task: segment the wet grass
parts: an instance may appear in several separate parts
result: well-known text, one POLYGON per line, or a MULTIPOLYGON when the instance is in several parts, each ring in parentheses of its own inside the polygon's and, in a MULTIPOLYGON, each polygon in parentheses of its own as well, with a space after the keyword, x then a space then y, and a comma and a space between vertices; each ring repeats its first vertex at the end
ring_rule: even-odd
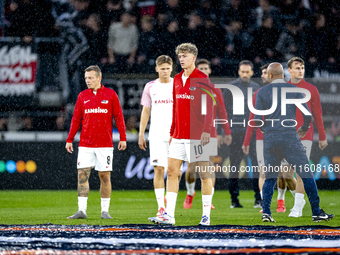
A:
MULTIPOLYGON (((95 190, 90 191, 87 210, 88 219, 84 220, 67 220, 66 217, 74 214, 77 210, 77 192, 74 190, 68 191, 38 190, 36 191, 0 191, 0 224, 44 224, 48 223, 66 225, 77 225, 81 224, 96 225, 146 224, 149 224, 148 217, 154 216, 157 212, 157 205, 153 191, 112 191, 111 204, 109 211, 114 220, 101 220, 100 198, 99 191, 95 190)), ((300 218, 288 218, 289 209, 293 207, 293 198, 289 191, 286 194, 286 203, 287 211, 284 213, 276 213, 276 199, 277 193, 274 193, 274 197, 272 205, 272 215, 277 223, 263 223, 258 209, 253 209, 254 199, 252 191, 240 191, 240 201, 244 208, 238 208, 230 209, 230 196, 228 191, 216 191, 213 200, 216 209, 211 212, 211 225, 265 225, 288 226, 317 225, 340 226, 340 191, 319 191, 321 200, 321 206, 326 212, 336 214, 335 218, 330 222, 313 223, 311 216, 312 215, 310 206, 308 201, 303 212, 304 216, 300 218)), ((201 193, 197 190, 191 210, 185 210, 182 205, 186 194, 186 191, 180 191, 177 199, 176 216, 176 225, 188 226, 189 225, 197 225, 200 221, 202 209, 201 200, 201 193)))

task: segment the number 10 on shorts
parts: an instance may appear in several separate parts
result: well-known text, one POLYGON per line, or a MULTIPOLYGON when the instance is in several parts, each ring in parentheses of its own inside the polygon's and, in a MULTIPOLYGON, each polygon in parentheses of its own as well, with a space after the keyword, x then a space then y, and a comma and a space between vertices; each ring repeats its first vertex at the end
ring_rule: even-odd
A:
POLYGON ((194 145, 194 148, 195 156, 201 156, 203 153, 203 149, 202 145, 194 145))

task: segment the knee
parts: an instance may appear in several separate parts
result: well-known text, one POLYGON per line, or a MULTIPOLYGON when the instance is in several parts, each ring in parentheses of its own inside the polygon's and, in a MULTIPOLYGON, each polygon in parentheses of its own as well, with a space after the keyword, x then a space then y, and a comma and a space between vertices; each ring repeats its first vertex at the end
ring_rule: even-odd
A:
POLYGON ((83 172, 78 172, 78 182, 81 183, 86 183, 88 180, 88 176, 83 172))
POLYGON ((159 175, 163 176, 164 174, 164 167, 161 167, 157 166, 159 167, 154 167, 154 171, 155 175, 159 175))
POLYGON ((176 170, 175 168, 169 166, 167 170, 167 177, 169 178, 173 177, 178 178, 179 174, 176 170))
POLYGON ((101 172, 99 172, 99 176, 101 183, 110 183, 110 173, 106 173, 105 171, 105 173, 101 172))

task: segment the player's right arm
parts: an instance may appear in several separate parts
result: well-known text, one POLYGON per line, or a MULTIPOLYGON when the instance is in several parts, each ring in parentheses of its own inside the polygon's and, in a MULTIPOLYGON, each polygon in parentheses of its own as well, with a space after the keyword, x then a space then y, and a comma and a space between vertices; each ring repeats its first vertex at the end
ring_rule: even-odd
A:
POLYGON ((148 82, 144 88, 141 100, 141 105, 143 105, 140 122, 139 135, 138 146, 139 144, 140 149, 145 150, 146 150, 146 142, 144 138, 144 135, 146 127, 150 117, 151 108, 152 104, 151 94, 150 92, 153 82, 148 82))
POLYGON ((147 147, 146 144, 146 142, 144 136, 145 130, 150 117, 150 112, 151 108, 149 107, 143 106, 143 107, 140 120, 139 137, 138 144, 140 148, 141 149, 145 151, 147 147))
POLYGON ((82 111, 83 101, 81 95, 79 95, 76 103, 72 119, 69 134, 66 141, 66 145, 65 147, 68 152, 71 153, 73 152, 73 147, 72 143, 76 134, 80 128, 83 116, 82 115, 82 111))

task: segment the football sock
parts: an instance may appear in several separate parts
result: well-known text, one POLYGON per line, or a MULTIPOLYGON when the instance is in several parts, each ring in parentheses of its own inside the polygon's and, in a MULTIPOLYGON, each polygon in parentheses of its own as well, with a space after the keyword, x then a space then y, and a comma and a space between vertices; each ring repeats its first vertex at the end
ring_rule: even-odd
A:
POLYGON ((263 199, 262 190, 260 191, 261 199, 263 199))
POLYGON ((165 208, 164 201, 164 196, 165 188, 157 188, 159 189, 154 189, 157 201, 158 207, 158 211, 161 208, 165 208))
POLYGON ((294 190, 292 191, 291 189, 290 191, 293 196, 294 197, 295 197, 296 191, 294 190))
POLYGON ((211 208, 212 196, 213 195, 202 195, 203 212, 202 216, 206 215, 206 216, 210 217, 211 208))
POLYGON ((110 198, 101 198, 101 211, 104 212, 108 212, 110 203, 110 198))
POLYGON ((82 212, 86 213, 87 205, 87 201, 88 197, 78 197, 78 205, 79 211, 84 211, 82 212))
POLYGON ((277 200, 285 200, 285 193, 287 188, 283 189, 278 188, 278 193, 277 200))
POLYGON ((174 217, 175 211, 176 202, 177 198, 177 193, 173 192, 167 192, 167 196, 166 194, 167 200, 167 206, 166 211, 169 216, 174 217))
POLYGON ((215 189, 216 188, 212 187, 212 197, 213 197, 215 189))
POLYGON ((193 196, 195 192, 195 182, 189 183, 186 181, 187 196, 188 195, 193 196))
POLYGON ((295 197, 294 204, 293 208, 298 211, 300 211, 303 203, 304 198, 304 194, 300 193, 295 193, 295 197))

